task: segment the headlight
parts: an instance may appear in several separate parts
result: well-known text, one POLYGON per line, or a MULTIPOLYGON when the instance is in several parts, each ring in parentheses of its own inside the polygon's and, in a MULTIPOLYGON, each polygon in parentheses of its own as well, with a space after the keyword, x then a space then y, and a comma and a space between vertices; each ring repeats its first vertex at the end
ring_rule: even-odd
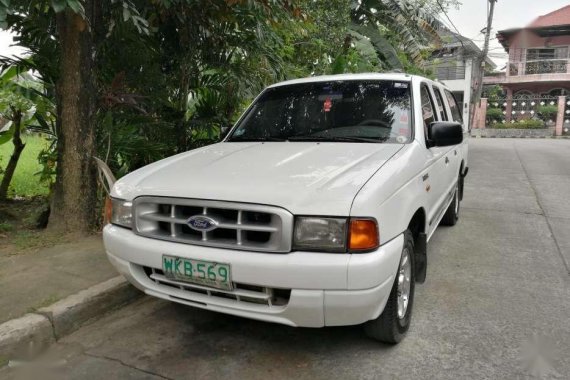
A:
POLYGON ((107 203, 111 208, 110 213, 108 209, 105 214, 110 214, 110 223, 124 227, 128 228, 132 228, 132 202, 116 199, 111 198, 107 203))
POLYGON ((347 223, 347 219, 343 218, 300 217, 297 217, 295 222, 294 235, 294 249, 305 250, 314 250, 334 252, 346 252, 347 223))

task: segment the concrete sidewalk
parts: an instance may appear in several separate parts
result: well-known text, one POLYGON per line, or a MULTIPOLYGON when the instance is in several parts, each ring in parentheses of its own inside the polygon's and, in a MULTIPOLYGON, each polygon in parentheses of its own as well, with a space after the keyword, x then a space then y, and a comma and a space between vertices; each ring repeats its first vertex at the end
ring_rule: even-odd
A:
POLYGON ((100 236, 78 239, 73 243, 55 245, 49 248, 21 250, 0 249, 0 286, 2 293, 0 300, 0 367, 12 361, 33 359, 49 346, 70 333, 108 313, 138 298, 142 293, 127 283, 123 277, 118 275, 107 260, 100 236))
POLYGON ((0 251, 0 286, 2 296, 0 298, 0 323, 13 319, 51 304, 70 295, 117 276, 117 273, 107 260, 100 236, 92 236, 76 242, 58 245, 29 252, 10 253, 4 250, 0 251))

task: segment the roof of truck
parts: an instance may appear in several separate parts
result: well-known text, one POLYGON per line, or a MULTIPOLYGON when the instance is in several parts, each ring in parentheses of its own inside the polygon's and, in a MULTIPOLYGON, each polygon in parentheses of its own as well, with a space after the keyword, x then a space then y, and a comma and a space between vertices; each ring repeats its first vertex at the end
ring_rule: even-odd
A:
POLYGON ((268 87, 276 87, 286 85, 317 82, 334 81, 361 80, 384 80, 407 81, 411 81, 415 77, 426 79, 425 78, 403 73, 361 73, 357 74, 345 74, 331 75, 317 76, 305 78, 290 80, 276 83, 268 87))

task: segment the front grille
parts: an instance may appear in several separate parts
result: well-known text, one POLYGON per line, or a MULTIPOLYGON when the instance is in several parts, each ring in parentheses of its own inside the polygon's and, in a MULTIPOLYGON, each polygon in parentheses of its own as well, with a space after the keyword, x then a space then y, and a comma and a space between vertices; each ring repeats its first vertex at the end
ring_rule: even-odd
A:
POLYGON ((227 202, 177 198, 155 197, 139 197, 133 202, 135 221, 135 232, 140 235, 153 238, 189 244, 224 248, 271 252, 289 252, 291 248, 293 216, 285 210, 277 207, 227 202), (191 228, 188 223, 189 218, 198 215, 208 216, 218 222, 217 227, 210 231, 197 231, 191 228))
POLYGON ((269 307, 282 307, 287 305, 290 299, 291 289, 285 289, 271 288, 237 283, 233 283, 234 289, 230 291, 212 288, 196 284, 188 283, 171 279, 165 276, 162 270, 148 267, 143 267, 145 274, 158 285, 178 289, 183 291, 190 296, 193 295, 204 295, 216 299, 229 299, 239 303, 243 302, 246 303, 263 305, 269 307))

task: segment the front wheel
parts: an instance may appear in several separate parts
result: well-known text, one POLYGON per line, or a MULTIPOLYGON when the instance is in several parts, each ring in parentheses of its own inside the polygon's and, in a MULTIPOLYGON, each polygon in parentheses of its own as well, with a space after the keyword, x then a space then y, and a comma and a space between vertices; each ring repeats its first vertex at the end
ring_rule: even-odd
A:
POLYGON ((411 321, 415 285, 414 256, 414 241, 411 233, 408 229, 404 234, 404 244, 398 269, 394 283, 385 308, 381 315, 377 319, 367 322, 364 327, 366 334, 370 337, 385 343, 394 344, 398 343, 403 339, 409 328, 411 321))

